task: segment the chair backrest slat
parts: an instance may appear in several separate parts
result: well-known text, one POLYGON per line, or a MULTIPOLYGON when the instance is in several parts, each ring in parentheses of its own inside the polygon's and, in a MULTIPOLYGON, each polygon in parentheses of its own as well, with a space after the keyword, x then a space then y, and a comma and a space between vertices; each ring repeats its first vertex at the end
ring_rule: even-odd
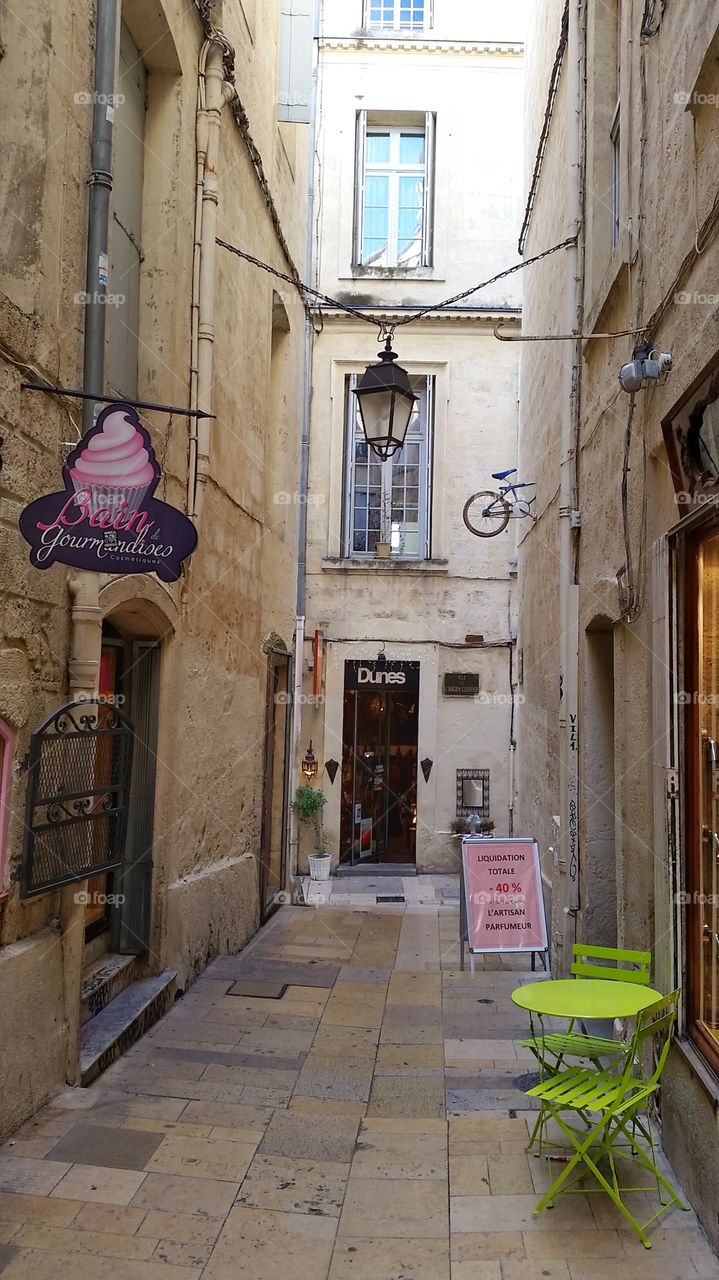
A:
POLYGON ((650 980, 651 955, 649 951, 614 948, 580 943, 575 943, 573 947, 573 960, 570 973, 579 978, 595 978, 648 985, 650 980), (626 969, 621 965, 631 965, 636 967, 626 969), (596 963, 596 961, 608 961, 612 963, 596 963))
POLYGON ((680 990, 676 990, 640 1012, 638 1016, 629 1060, 636 1058, 647 1039, 659 1039, 659 1050, 654 1070, 648 1083, 654 1085, 658 1083, 671 1045, 676 1019, 680 990))

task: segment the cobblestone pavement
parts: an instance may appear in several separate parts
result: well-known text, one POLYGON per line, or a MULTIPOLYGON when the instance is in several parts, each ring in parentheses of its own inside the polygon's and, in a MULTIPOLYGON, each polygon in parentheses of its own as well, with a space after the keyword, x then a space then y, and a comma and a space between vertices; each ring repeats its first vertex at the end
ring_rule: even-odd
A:
POLYGON ((517 982, 534 980, 524 958, 486 958, 476 974, 459 973, 456 906, 283 908, 241 956, 218 959, 153 1031, 87 1090, 67 1090, 0 1150, 0 1270, 4 1280, 339 1280, 682 1280, 719 1277, 719 1266, 693 1215, 674 1210, 652 1231, 653 1249, 646 1252, 604 1195, 568 1194, 536 1219, 530 1215, 546 1176, 545 1164, 525 1154, 528 1117, 522 1079, 533 1063, 515 1042, 528 1028, 508 997, 517 982))

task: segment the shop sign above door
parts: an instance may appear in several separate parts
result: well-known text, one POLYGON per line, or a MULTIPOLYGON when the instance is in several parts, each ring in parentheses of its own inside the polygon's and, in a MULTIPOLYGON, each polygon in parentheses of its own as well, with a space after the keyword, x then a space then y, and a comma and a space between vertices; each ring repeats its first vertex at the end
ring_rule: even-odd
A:
POLYGON ((56 561, 79 569, 119 575, 154 572, 166 583, 179 579, 182 561, 191 554, 197 544, 197 532, 191 521, 179 510, 153 496, 162 474, 149 437, 131 404, 112 404, 102 411, 94 427, 86 433, 63 467, 64 490, 37 499, 24 509, 19 520, 21 533, 31 547, 30 560, 37 569, 47 569, 56 561))
POLYGON ((383 663, 372 660, 345 660, 345 690, 368 688, 393 688, 416 692, 419 688, 419 662, 387 660, 383 663))

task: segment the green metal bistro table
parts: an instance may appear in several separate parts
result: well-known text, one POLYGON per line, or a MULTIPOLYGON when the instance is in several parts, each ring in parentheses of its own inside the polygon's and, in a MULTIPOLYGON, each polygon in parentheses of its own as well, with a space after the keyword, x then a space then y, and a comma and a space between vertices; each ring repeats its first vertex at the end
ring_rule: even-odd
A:
MULTIPOLYGON (((661 994, 647 986, 622 981, 587 978, 573 978, 558 980, 544 980, 523 985, 513 991, 511 995, 513 1003, 529 1012, 531 1033, 535 1043, 533 1050, 538 1060, 541 1081, 552 1075, 563 1059, 561 1052, 556 1062, 550 1061, 555 1049, 548 1055, 542 1046, 547 1038, 544 1033, 544 1017, 556 1017, 568 1019, 570 1033, 576 1021, 607 1020, 634 1018, 641 1011, 661 999, 661 994), (540 1033, 536 1036, 533 1015, 539 1017, 540 1033)), ((528 1151, 538 1143, 538 1154, 542 1154, 545 1143, 546 1116, 542 1107, 529 1139, 528 1151)), ((621 1041, 616 1041, 616 1054, 627 1048, 621 1041)), ((606 1041, 607 1054, 611 1053, 611 1043, 606 1041)))
POLYGON ((647 986, 610 980, 575 978, 566 980, 543 980, 523 985, 512 992, 511 999, 518 1006, 541 1017, 560 1017, 572 1020, 613 1019, 635 1017, 638 1013, 661 999, 661 993, 647 986))

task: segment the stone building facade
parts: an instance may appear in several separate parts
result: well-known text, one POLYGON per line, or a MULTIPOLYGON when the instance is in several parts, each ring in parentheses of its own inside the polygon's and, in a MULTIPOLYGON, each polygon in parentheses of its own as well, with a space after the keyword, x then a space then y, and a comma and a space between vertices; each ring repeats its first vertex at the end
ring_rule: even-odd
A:
MULTIPOLYGON (((264 759, 268 725, 278 717, 275 684, 286 675, 294 631, 298 527, 296 493, 307 321, 300 295, 216 244, 215 235, 292 275, 305 269, 309 152, 306 106, 293 112, 285 43, 298 34, 279 4, 126 0, 117 6, 115 93, 103 105, 113 126, 109 264, 99 264, 107 337, 104 390, 125 400, 204 410, 215 416, 199 420, 166 410, 139 411, 163 472, 162 497, 194 520, 199 545, 177 582, 166 584, 153 574, 110 575, 31 566, 17 523, 25 504, 60 487, 61 467, 82 433, 83 402, 71 396, 23 390, 26 381, 72 390, 82 388, 88 195, 96 34, 102 6, 28 2, 20 13, 2 12, 0 79, 3 151, 0 310, 3 464, 0 480, 0 734, 3 820, 0 824, 0 1135, 9 1131, 64 1083, 78 1081, 80 1022, 127 987, 146 1021, 220 952, 239 950, 254 931, 281 875, 277 834, 285 800, 284 756, 264 759), (100 692, 108 703, 119 699, 136 728, 129 824, 144 874, 132 878, 134 902, 118 905, 126 869, 23 898, 20 893, 28 751, 33 732, 58 706, 100 692)), ((94 1019, 82 1028, 83 1045, 92 1047, 94 1019)), ((312 33, 302 30, 308 63, 312 33)))
POLYGON ((651 949, 654 987, 681 990, 679 1034, 661 1085, 662 1138, 673 1166, 715 1244, 717 1240, 719 1037, 716 866, 716 588, 716 419, 719 334, 716 289, 718 256, 716 67, 719 7, 714 4, 578 3, 551 0, 532 7, 527 64, 526 175, 529 197, 521 244, 527 257, 575 235, 577 242, 524 271, 523 337, 565 336, 562 340, 524 342, 520 377, 520 468, 537 483, 537 520, 522 524, 519 543, 519 824, 541 840, 555 971, 566 973, 574 940, 651 949), (672 367, 631 394, 618 383, 619 367, 650 352, 671 354, 672 367))
POLYGON ((512 829, 515 690, 514 555, 517 519, 495 538, 475 538, 463 524, 462 508, 473 492, 497 488, 491 472, 516 467, 517 348, 494 339, 495 324, 518 333, 520 286, 512 276, 465 298, 452 307, 405 325, 412 311, 444 300, 503 270, 511 260, 520 204, 523 4, 480 6, 443 0, 399 6, 327 1, 322 11, 316 132, 315 273, 320 291, 361 311, 364 320, 324 305, 313 351, 303 698, 300 757, 312 741, 327 802, 323 818, 334 865, 388 864, 457 870, 460 845, 450 824, 474 812, 504 835, 512 829), (363 445, 352 391, 366 366, 376 362, 381 324, 394 328, 393 346, 418 398, 406 445, 393 461, 381 463, 363 445), (502 131, 476 127, 477 119, 487 122, 501 102, 502 131))

